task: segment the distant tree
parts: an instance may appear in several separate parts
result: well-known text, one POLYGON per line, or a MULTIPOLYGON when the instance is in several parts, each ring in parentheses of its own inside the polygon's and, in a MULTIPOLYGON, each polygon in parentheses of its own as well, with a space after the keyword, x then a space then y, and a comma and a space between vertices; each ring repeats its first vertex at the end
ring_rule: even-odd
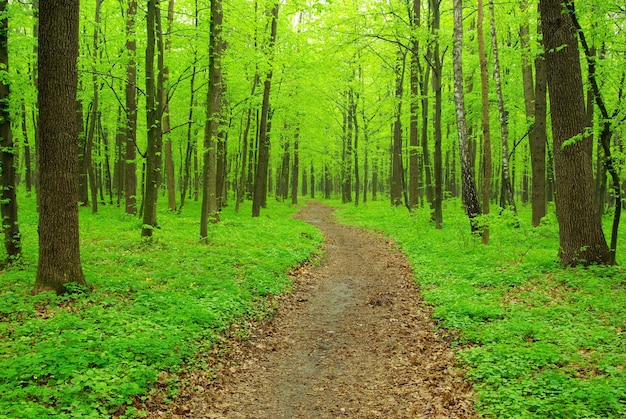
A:
POLYGON ((7 6, 8 0, 0 0, 0 73, 4 73, 0 79, 0 135, 2 148, 1 152, 2 190, 0 206, 2 218, 2 227, 5 237, 5 247, 7 254, 7 264, 19 259, 21 255, 21 242, 18 221, 18 211, 16 191, 16 184, 15 155, 17 151, 14 145, 11 128, 11 120, 9 106, 10 87, 7 75, 9 67, 9 58, 8 39, 9 21, 7 13, 7 6))
POLYGON ((557 197, 557 217, 559 221, 560 248, 558 253, 562 263, 567 266, 596 263, 609 263, 611 256, 602 228, 601 221, 595 201, 595 189, 592 164, 592 142, 588 132, 582 77, 576 30, 566 6, 562 0, 540 0, 540 11, 543 28, 543 36, 552 122, 553 142, 557 197))
POLYGON ((79 1, 40 0, 40 30, 38 59, 39 91, 38 95, 40 139, 39 155, 40 179, 39 256, 37 274, 33 294, 45 291, 54 291, 59 294, 65 292, 67 283, 86 284, 80 260, 79 225, 78 220, 78 135, 75 110, 77 83, 77 68, 79 21, 79 1))

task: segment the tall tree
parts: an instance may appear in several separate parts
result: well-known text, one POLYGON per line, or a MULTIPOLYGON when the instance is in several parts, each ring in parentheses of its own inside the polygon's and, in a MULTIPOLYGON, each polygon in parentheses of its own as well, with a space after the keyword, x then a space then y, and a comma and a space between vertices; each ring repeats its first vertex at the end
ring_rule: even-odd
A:
MULTIPOLYGON (((490 133, 489 105, 489 101, 487 65, 483 27, 484 17, 484 11, 483 0, 478 0, 477 25, 477 36, 480 67, 482 110, 483 155, 483 172, 482 205, 483 214, 489 214, 490 210, 491 187, 492 173, 491 138, 490 133)), ((484 226, 482 233, 482 241, 485 245, 489 243, 489 231, 488 226, 484 226)))
POLYGON ((587 124, 581 68, 575 27, 566 5, 560 0, 540 0, 540 10, 542 25, 551 113, 557 196, 557 217, 559 221, 560 248, 559 255, 562 263, 567 266, 596 263, 608 263, 612 258, 602 229, 601 220, 595 204, 595 186, 593 180, 592 155, 592 143, 586 128, 587 124))
POLYGON ((470 221, 472 231, 478 231, 479 227, 474 219, 481 214, 480 205, 478 201, 474 179, 473 166, 470 151, 466 121, 465 100, 463 81, 462 48, 463 48, 463 4, 462 0, 454 0, 454 37, 453 58, 454 80, 454 90, 458 138, 461 161, 462 181, 462 196, 466 211, 470 221))
POLYGON ((136 160, 137 101, 136 96, 136 46, 135 19, 137 11, 137 0, 128 0, 126 16, 126 51, 128 55, 128 61, 126 67, 125 100, 126 118, 125 170, 125 208, 127 214, 136 215, 137 211, 136 202, 137 187, 136 160))
POLYGON ((270 102, 270 93, 273 74, 273 68, 272 64, 273 56, 273 51, 277 35, 277 27, 280 2, 274 1, 271 13, 271 30, 268 44, 268 48, 270 52, 269 61, 269 69, 266 75, 264 83, 263 99, 261 111, 261 117, 259 129, 259 144, 256 174, 254 186, 254 193, 252 209, 252 216, 256 217, 260 216, 260 209, 265 201, 267 192, 267 180, 269 160, 270 136, 268 127, 270 102))
POLYGON ((208 243, 208 222, 217 223, 219 219, 218 205, 217 172, 217 158, 218 136, 222 123, 222 108, 223 86, 221 63, 221 59, 224 46, 222 36, 222 28, 223 14, 221 0, 211 0, 211 17, 210 28, 211 36, 209 44, 209 86, 207 94, 207 114, 204 137, 204 158, 203 179, 204 183, 200 227, 200 239, 208 243))
POLYGON ((502 193, 501 206, 508 206, 517 216, 517 211, 514 198, 510 172, 508 140, 508 114, 505 108, 504 104, 498 45, 497 38, 495 20, 495 8, 493 0, 489 0, 491 33, 492 48, 494 63, 494 75, 496 88, 502 140, 502 193))
POLYGON ((162 162, 161 158, 162 144, 162 138, 160 117, 162 108, 162 96, 158 95, 157 88, 157 82, 154 61, 156 53, 157 43, 158 9, 160 0, 148 0, 147 19, 147 38, 145 67, 146 89, 146 112, 148 136, 147 142, 144 199, 143 206, 144 210, 143 217, 142 237, 151 237, 154 229, 157 224, 157 202, 162 162))
MULTIPOLYGON (((442 153, 442 86, 443 56, 440 52, 440 22, 441 14, 440 10, 441 0, 431 0, 432 26, 431 30, 434 37, 432 74, 433 72, 432 82, 435 95, 433 128, 434 126, 434 180, 435 184, 433 202, 433 216, 437 230, 443 228, 443 212, 442 208, 443 200, 443 176, 442 153)), ((427 155, 424 148, 424 155, 425 167, 428 172, 427 155)), ((422 139, 422 144, 427 143, 427 136, 423 130, 422 139)), ((424 94, 427 88, 422 88, 424 94)))
POLYGON ((402 106, 403 88, 405 67, 406 55, 404 51, 400 50, 397 53, 395 72, 395 110, 393 130, 391 169, 391 205, 398 206, 402 204, 402 198, 404 190, 404 177, 402 147, 402 106))
POLYGON ((0 76, 0 122, 0 135, 2 148, 1 152, 2 172, 2 191, 0 204, 2 219, 2 227, 5 237, 5 247, 7 254, 7 264, 18 260, 21 255, 21 241, 18 223, 18 212, 16 186, 15 155, 17 151, 14 145, 11 128, 11 119, 9 105, 10 88, 8 79, 9 61, 8 35, 9 25, 7 6, 8 0, 0 0, 0 76))
POLYGON ((33 294, 51 290, 59 294, 65 292, 67 283, 74 282, 80 285, 86 285, 80 259, 79 225, 78 220, 78 149, 75 107, 78 75, 77 70, 79 22, 79 1, 68 1, 41 0, 40 4, 39 23, 40 34, 38 60, 39 86, 38 100, 40 136, 40 179, 39 256, 37 273, 33 294))
MULTIPOLYGON (((166 179, 166 185, 168 200, 168 209, 171 211, 176 211, 175 178, 175 171, 172 147, 171 131, 168 99, 167 96, 167 90, 164 89, 160 99, 163 104, 163 112, 162 119, 163 133, 165 137, 164 146, 164 152, 166 179)), ((175 0, 169 0, 167 17, 168 27, 165 37, 165 54, 171 53, 171 44, 172 46, 171 34, 173 29, 175 0)), ((167 86, 169 79, 169 67, 165 64, 162 70, 164 83, 167 86)))

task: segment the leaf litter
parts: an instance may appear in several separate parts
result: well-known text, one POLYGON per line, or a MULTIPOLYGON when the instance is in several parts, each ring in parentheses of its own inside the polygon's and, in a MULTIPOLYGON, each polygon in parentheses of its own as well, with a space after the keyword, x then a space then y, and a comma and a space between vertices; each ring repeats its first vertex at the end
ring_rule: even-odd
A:
POLYGON ((136 407, 147 409, 149 418, 356 418, 476 418, 471 384, 464 380, 464 372, 455 363, 455 353, 448 344, 453 340, 449 332, 436 330, 431 310, 422 300, 407 259, 386 239, 353 227, 336 224, 330 207, 310 201, 299 213, 298 218, 319 228, 325 235, 325 252, 321 265, 305 264, 292 272, 293 291, 269 303, 279 305, 272 319, 248 326, 246 333, 231 332, 230 337, 206 356, 208 365, 205 370, 188 372, 178 377, 181 383, 176 397, 168 399, 164 384, 147 401, 134 403, 136 407))

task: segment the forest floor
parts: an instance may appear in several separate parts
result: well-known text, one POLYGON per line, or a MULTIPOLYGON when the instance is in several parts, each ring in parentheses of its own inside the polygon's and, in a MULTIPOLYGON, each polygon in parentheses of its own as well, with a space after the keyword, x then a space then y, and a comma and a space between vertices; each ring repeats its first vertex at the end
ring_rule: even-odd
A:
MULTIPOLYGON (((304 266, 293 273, 294 287, 292 293, 276 298, 279 307, 272 319, 255 325, 249 330, 232 331, 231 336, 210 355, 206 371, 188 372, 179 377, 181 384, 177 396, 164 403, 158 391, 143 405, 149 409, 148 417, 229 418, 475 418, 472 390, 455 364, 455 356, 448 344, 454 337, 436 329, 429 308, 422 301, 408 261, 388 240, 357 228, 336 224, 330 207, 310 201, 297 216, 320 229, 325 235, 325 253, 320 263, 304 266)), ((163 384, 173 377, 162 376, 160 380, 163 384)))

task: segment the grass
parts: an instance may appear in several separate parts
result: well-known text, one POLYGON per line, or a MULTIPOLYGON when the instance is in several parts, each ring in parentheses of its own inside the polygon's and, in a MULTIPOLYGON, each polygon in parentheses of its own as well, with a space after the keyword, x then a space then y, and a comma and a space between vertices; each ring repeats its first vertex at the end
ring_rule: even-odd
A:
MULTIPOLYGON (((250 205, 244 205, 238 215, 229 206, 222 214, 222 224, 210 226, 210 246, 199 244, 199 203, 189 202, 180 215, 161 209, 158 228, 151 243, 140 240, 141 221, 112 206, 101 206, 98 214, 92 215, 89 208, 80 208, 82 266, 92 292, 81 290, 59 297, 49 293, 31 297, 37 262, 37 220, 33 197, 20 201, 20 221, 24 252, 23 265, 0 272, 0 417, 27 418, 107 417, 139 396, 146 395, 161 371, 175 372, 183 368, 199 368, 197 356, 210 350, 219 335, 234 323, 268 315, 274 309, 268 297, 283 292, 289 287, 288 270, 308 259, 318 251, 323 236, 316 229, 291 217, 297 208, 271 202, 260 218, 252 219, 250 205)), ((142 415, 130 407, 124 412, 127 417, 142 415)))
MULTIPOLYGON (((457 355, 478 393, 477 409, 484 418, 626 418, 626 270, 622 267, 562 268, 557 262, 558 226, 554 215, 547 216, 539 228, 531 228, 529 208, 520 208, 521 228, 515 228, 512 215, 490 216, 491 244, 485 247, 470 231, 468 220, 455 199, 446 202, 444 229, 436 230, 430 222, 429 211, 423 209, 410 214, 403 208, 391 208, 388 203, 374 202, 357 208, 344 206, 336 213, 341 221, 381 231, 392 237, 409 257, 426 302, 431 305, 440 327, 458 331, 457 355)), ((626 229, 622 228, 618 259, 626 260, 626 229)))

